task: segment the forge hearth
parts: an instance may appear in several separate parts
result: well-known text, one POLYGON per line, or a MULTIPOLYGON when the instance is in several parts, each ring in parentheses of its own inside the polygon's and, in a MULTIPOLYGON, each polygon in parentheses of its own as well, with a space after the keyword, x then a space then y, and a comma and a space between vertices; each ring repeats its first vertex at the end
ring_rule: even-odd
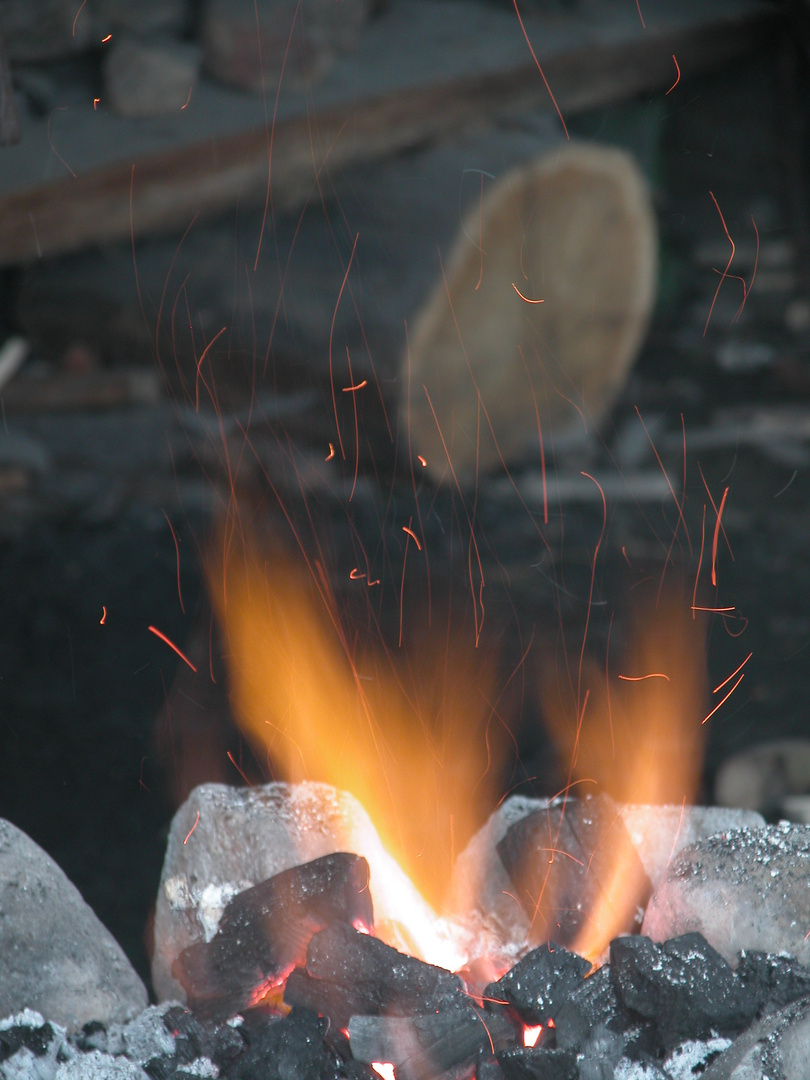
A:
MULTIPOLYGON (((172 979, 170 999, 127 1020, 90 1017, 67 1028, 31 1008, 0 1022, 1 1080, 71 1080, 215 1077, 240 1080, 374 1080, 379 1072, 403 1080, 552 1080, 805 1080, 810 1046, 810 969, 798 955, 807 932, 810 828, 784 825, 772 827, 743 812, 616 806, 608 800, 507 800, 459 858, 454 896, 477 865, 480 890, 454 918, 434 916, 434 946, 463 958, 454 972, 386 942, 408 937, 391 916, 408 914, 412 893, 398 910, 385 889, 380 840, 355 800, 322 784, 274 785, 248 791, 208 785, 194 791, 173 822, 156 918, 155 971, 172 979), (533 915, 545 903, 544 921, 569 939, 600 923, 594 912, 609 891, 609 872, 594 854, 618 834, 622 865, 631 865, 647 921, 656 918, 661 933, 622 933, 607 942, 596 964, 552 937, 532 947, 533 915), (502 920, 481 909, 497 863, 512 883, 511 900, 523 916, 502 920), (727 921, 706 919, 706 882, 717 889, 717 878, 728 883, 727 921), (707 935, 694 928, 667 934, 663 914, 680 887, 679 921, 704 919, 707 935), (643 841, 654 835, 669 855, 653 857, 643 841), (546 867, 545 898, 538 894, 541 867, 546 867), (268 866, 273 872, 257 881, 248 874, 268 866), (340 850, 348 836, 364 851, 340 850), (589 864, 595 877, 577 889, 589 864), (561 838, 578 848, 562 856, 561 838)), ((400 870, 396 888, 410 884, 400 870)))

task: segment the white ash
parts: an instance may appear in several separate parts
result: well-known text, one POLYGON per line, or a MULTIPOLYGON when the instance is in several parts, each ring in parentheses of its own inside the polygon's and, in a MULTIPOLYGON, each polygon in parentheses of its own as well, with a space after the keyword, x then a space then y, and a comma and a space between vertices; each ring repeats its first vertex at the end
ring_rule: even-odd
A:
POLYGON ((732 1039, 716 1037, 705 1041, 689 1040, 674 1049, 664 1062, 663 1067, 666 1073, 674 1080, 692 1080, 702 1074, 711 1061, 728 1048, 732 1043, 732 1039))
POLYGON ((149 1080, 148 1074, 137 1065, 123 1057, 117 1057, 95 1050, 76 1056, 73 1060, 61 1064, 56 1071, 53 1080, 149 1080))

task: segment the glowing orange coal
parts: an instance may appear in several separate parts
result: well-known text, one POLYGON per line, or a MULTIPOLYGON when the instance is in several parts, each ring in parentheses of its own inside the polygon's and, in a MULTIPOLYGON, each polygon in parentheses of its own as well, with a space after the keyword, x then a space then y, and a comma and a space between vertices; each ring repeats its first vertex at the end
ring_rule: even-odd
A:
POLYGON ((478 671, 445 641, 429 663, 414 671, 382 650, 360 652, 343 623, 325 575, 318 566, 290 559, 273 546, 262 551, 241 533, 220 540, 207 565, 209 587, 224 634, 232 700, 239 723, 260 757, 267 757, 273 775, 290 781, 321 780, 353 794, 370 815, 388 854, 372 851, 374 840, 346 836, 347 848, 365 856, 370 862, 375 907, 402 924, 391 943, 444 966, 459 967, 467 958, 441 932, 434 910, 443 915, 454 857, 493 807, 497 768, 495 741, 489 737, 494 715, 479 653, 472 655, 478 671), (402 884, 406 877, 382 866, 392 855, 433 908, 402 884))
MULTIPOLYGON (((695 611, 679 593, 662 591, 655 600, 638 606, 624 641, 599 664, 584 658, 579 676, 556 673, 543 681, 547 723, 563 760, 570 763, 570 780, 577 794, 605 791, 619 803, 684 805, 695 801, 703 759, 707 689, 705 650, 705 614, 695 611), (557 688, 556 694, 547 692, 549 682, 557 688)), ((598 960, 613 937, 632 926, 636 907, 644 900, 639 872, 634 873, 635 850, 629 845, 617 843, 610 876, 600 881, 600 898, 571 948, 591 960, 598 960)))

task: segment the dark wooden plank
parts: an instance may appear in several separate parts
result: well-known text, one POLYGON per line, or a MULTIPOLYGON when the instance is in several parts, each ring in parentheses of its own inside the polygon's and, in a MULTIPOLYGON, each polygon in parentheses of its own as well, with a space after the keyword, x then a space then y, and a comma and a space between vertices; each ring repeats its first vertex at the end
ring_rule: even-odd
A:
MULTIPOLYGON (((234 206, 262 204, 269 190, 275 210, 301 205, 316 189, 324 163, 336 170, 483 124, 494 117, 531 108, 554 109, 554 103, 532 57, 514 10, 472 0, 393 0, 384 15, 370 25, 357 52, 341 61, 326 80, 307 94, 268 89, 267 102, 202 82, 188 109, 174 117, 131 121, 94 108, 90 93, 70 101, 41 122, 26 122, 19 145, 3 151, 0 167, 0 265, 9 265, 118 238, 184 228, 195 214, 212 214, 234 206)), ((759 0, 683 0, 677 5, 651 0, 641 5, 644 27, 634 4, 605 6, 605 13, 524 17, 524 25, 563 115, 671 86, 675 79, 674 53, 684 78, 746 52, 782 25, 777 9, 759 0)))

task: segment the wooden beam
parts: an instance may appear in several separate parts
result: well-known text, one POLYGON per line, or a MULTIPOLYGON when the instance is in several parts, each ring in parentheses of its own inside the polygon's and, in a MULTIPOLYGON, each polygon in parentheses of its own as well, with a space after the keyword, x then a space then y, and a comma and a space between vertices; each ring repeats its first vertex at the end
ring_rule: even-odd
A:
POLYGON ((195 215, 212 215, 240 205, 267 205, 275 210, 297 207, 315 194, 324 167, 337 170, 486 124, 492 118, 529 109, 559 109, 564 116, 645 93, 666 90, 676 79, 675 55, 683 81, 759 45, 782 26, 778 9, 759 0, 649 0, 641 5, 644 27, 634 6, 585 15, 523 16, 526 37, 512 8, 500 8, 484 0, 396 0, 368 29, 359 48, 308 94, 269 91, 267 102, 202 82, 188 110, 170 118, 127 120, 93 107, 93 100, 56 109, 43 121, 24 123, 22 141, 0 156, 0 267, 124 238, 184 229, 195 215), (544 81, 528 48, 527 37, 543 70, 544 81))

